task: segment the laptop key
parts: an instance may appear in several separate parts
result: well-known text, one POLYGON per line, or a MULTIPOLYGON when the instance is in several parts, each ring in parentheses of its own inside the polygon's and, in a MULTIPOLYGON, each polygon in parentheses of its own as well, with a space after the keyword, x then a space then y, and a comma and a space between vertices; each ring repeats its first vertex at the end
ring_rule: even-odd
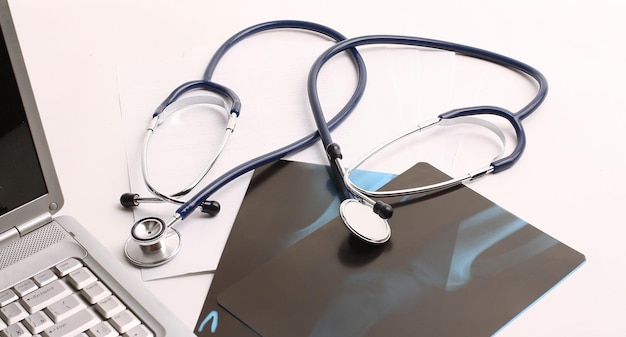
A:
POLYGON ((87 307, 87 305, 81 299, 78 294, 72 294, 48 306, 45 310, 50 317, 57 323, 69 317, 87 307))
POLYGON ((23 296, 37 289, 38 288, 34 281, 31 279, 27 279, 15 285, 14 289, 19 296, 23 296))
POLYGON ((0 336, 5 337, 3 336, 12 337, 28 337, 32 336, 21 323, 18 322, 18 323, 10 325, 5 329, 1 331, 0 332, 0 336))
POLYGON ((97 279, 91 271, 86 268, 82 267, 68 274, 68 279, 69 281, 75 289, 79 290, 97 281, 97 279))
POLYGON ((82 263, 74 258, 70 258, 56 265, 54 269, 58 276, 62 277, 79 268, 82 267, 82 263))
POLYGON ((46 269, 33 277, 34 280, 37 285, 41 287, 46 285, 57 279, 57 277, 52 270, 48 269, 46 269))
POLYGON ((89 309, 85 309, 80 311, 73 315, 44 330, 41 334, 44 337, 73 337, 87 330, 100 322, 100 320, 95 312, 89 309))
POLYGON ((18 297, 12 289, 7 289, 7 290, 0 292, 0 307, 3 307, 8 304, 18 299, 18 297))
POLYGON ((91 304, 93 304, 106 298, 112 294, 110 290, 104 285, 99 281, 97 282, 85 287, 81 291, 81 293, 86 300, 91 304))
POLYGON ((133 328, 141 323, 136 317, 133 313, 128 310, 125 310, 115 315, 110 319, 110 323, 121 333, 124 333, 133 328))
POLYGON ((139 325, 127 331, 123 336, 124 337, 152 337, 154 336, 150 330, 148 329, 143 325, 139 325))
POLYGON ((87 335, 91 337, 118 337, 119 335, 117 331, 111 326, 111 324, 105 321, 106 322, 101 322, 92 327, 87 331, 87 335))
POLYGON ((116 297, 116 296, 112 295, 99 302, 95 306, 96 310, 104 317, 107 319, 111 318, 114 315, 126 309, 123 303, 116 297))
POLYGON ((41 332, 45 329, 53 325, 55 323, 42 311, 37 311, 22 321, 31 333, 36 334, 41 332))
POLYGON ((19 302, 13 302, 0 309, 0 316, 4 321, 9 326, 18 322, 28 316, 28 313, 19 302))
POLYGON ((72 291, 62 280, 57 280, 33 292, 22 298, 22 302, 26 308, 31 313, 38 311, 46 307, 72 293, 72 291))

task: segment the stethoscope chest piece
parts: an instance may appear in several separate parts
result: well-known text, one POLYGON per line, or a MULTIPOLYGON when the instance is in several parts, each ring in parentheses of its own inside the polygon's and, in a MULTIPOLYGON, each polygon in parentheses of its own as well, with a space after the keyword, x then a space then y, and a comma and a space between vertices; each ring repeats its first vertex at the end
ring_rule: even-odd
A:
POLYGON ((345 199, 340 206, 340 215, 348 229, 356 236, 360 239, 372 244, 382 244, 388 241, 391 236, 391 230, 387 220, 380 217, 373 212, 371 207, 355 199, 345 199))
POLYGON ((181 235, 174 227, 167 227, 161 219, 149 217, 140 220, 135 223, 131 231, 132 235, 127 239, 124 250, 127 258, 130 262, 140 267, 153 267, 161 265, 172 259, 179 252, 181 245, 181 235))

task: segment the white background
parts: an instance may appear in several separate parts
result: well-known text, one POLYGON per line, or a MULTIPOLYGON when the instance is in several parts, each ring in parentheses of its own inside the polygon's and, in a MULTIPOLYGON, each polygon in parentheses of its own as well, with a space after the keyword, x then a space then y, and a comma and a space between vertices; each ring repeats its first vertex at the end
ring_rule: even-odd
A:
MULTIPOLYGON (((626 4, 619 1, 419 1, 411 0, 371 1, 203 1, 132 1, 22 0, 9 2, 66 201, 62 214, 71 214, 87 227, 126 266, 121 250, 134 216, 117 205, 121 193, 129 190, 127 115, 131 113, 147 116, 177 84, 200 77, 210 56, 230 35, 253 24, 274 19, 302 19, 329 25, 349 37, 370 34, 401 34, 447 40, 484 48, 522 60, 541 70, 550 82, 550 93, 538 112, 524 122, 529 142, 523 157, 513 169, 471 184, 472 188, 545 232, 586 255, 587 263, 498 333, 502 336, 554 336, 625 335, 626 292, 623 287, 625 246, 625 184, 622 178, 625 169, 623 127, 626 121, 626 85, 626 47, 624 43, 626 4)), ((261 35, 227 56, 215 76, 216 81, 233 88, 244 100, 241 125, 246 114, 262 116, 287 130, 292 120, 280 122, 271 104, 291 104, 292 110, 313 131, 303 90, 300 97, 282 96, 273 85, 293 74, 292 80, 303 88, 307 68, 291 72, 286 60, 308 56, 297 44, 302 34, 282 33, 261 35), (265 64, 264 73, 251 73, 248 69, 257 69, 265 64)), ((192 329, 213 276, 209 271, 148 282, 144 284, 192 329)), ((491 85, 499 88, 487 103, 517 106, 532 95, 532 88, 519 78, 491 85)), ((274 147, 286 141, 277 135, 277 129, 263 130, 268 134, 246 137, 255 141, 234 148, 274 147)), ((337 135, 357 135, 357 131, 339 129, 337 135)), ((394 112, 376 111, 384 119, 394 112)), ((142 278, 138 270, 128 266, 128 271, 142 278)), ((431 111, 423 115, 433 116, 444 111, 431 111)), ((439 97, 425 90, 424 97, 439 97)), ((319 148, 310 150, 321 158, 319 148)), ((377 103, 385 107, 384 96, 377 103)), ((351 73, 340 73, 344 79, 351 73)))

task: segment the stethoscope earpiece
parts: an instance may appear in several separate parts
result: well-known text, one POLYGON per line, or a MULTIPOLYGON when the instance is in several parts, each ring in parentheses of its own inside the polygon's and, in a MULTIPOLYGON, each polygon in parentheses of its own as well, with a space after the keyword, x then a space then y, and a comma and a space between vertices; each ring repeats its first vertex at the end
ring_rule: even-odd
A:
MULTIPOLYGON (((139 206, 140 203, 158 203, 163 202, 163 199, 154 197, 144 198, 138 194, 132 193, 125 193, 120 196, 120 203, 123 207, 128 208, 139 206)), ((211 200, 205 200, 200 206, 201 212, 207 214, 212 217, 218 215, 221 209, 221 205, 217 201, 211 200)))
POLYGON ((207 214, 212 217, 218 215, 221 209, 221 206, 219 202, 215 201, 204 201, 201 205, 201 212, 207 214))
POLYGON ((120 196, 120 203, 123 207, 127 208, 134 207, 139 205, 138 198, 139 200, 139 196, 138 194, 130 193, 125 193, 120 196))

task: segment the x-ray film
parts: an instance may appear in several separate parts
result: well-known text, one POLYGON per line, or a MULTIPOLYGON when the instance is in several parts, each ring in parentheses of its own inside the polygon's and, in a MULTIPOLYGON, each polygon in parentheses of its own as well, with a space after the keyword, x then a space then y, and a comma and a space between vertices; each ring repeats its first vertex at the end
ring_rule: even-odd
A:
MULTIPOLYGON (((390 242, 379 246, 366 245, 353 238, 338 217, 281 252, 260 267, 241 272, 240 280, 218 295, 218 303, 261 336, 487 336, 495 333, 550 290, 584 262, 584 256, 466 187, 462 186, 446 192, 417 198, 392 200, 395 211, 391 219, 392 235, 390 242)), ((418 164, 389 183, 389 189, 446 179, 445 175, 426 164, 418 164)), ((287 216, 277 209, 274 218, 251 218, 244 228, 249 228, 287 216)), ((309 200, 311 189, 301 189, 302 200, 309 200)), ((299 223, 303 221, 297 214, 290 213, 290 222, 299 223)))

